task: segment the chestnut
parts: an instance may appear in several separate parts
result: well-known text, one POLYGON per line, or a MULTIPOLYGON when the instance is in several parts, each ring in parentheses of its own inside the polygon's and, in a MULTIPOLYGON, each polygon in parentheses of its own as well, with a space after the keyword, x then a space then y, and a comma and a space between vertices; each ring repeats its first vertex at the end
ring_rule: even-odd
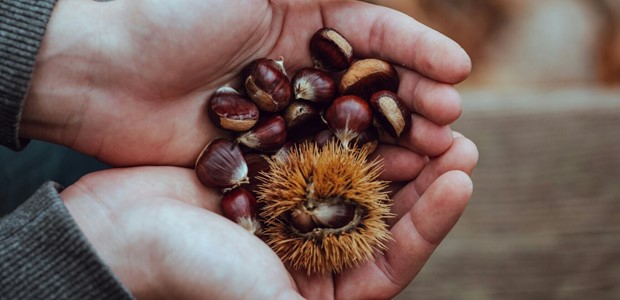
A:
POLYGON ((324 146, 327 142, 331 140, 335 140, 337 141, 336 137, 332 132, 331 130, 327 129, 321 131, 314 136, 313 141, 320 148, 324 146))
POLYGON ((371 125, 373 118, 371 109, 367 102, 359 97, 352 95, 346 95, 337 98, 327 109, 325 115, 325 121, 327 122, 328 126, 344 147, 348 149, 351 141, 356 138, 371 125))
POLYGON ((292 150, 296 143, 292 142, 287 142, 270 157, 273 159, 282 162, 287 162, 290 154, 292 150))
POLYGON ((379 91, 372 95, 369 102, 382 128, 386 130, 390 135, 396 138, 400 137, 405 132, 409 130, 411 126, 411 115, 412 113, 400 98, 394 93, 390 91, 379 91))
POLYGON ((378 146, 379 142, 379 133, 378 129, 374 126, 369 126, 366 130, 360 133, 352 142, 359 148, 365 147, 369 147, 369 153, 373 153, 378 146))
POLYGON ((353 55, 353 48, 349 42, 338 32, 332 28, 325 27, 320 29, 312 35, 310 42, 310 51, 311 57, 316 67, 328 71, 341 71, 349 67, 351 63, 353 55))
POLYGON ((282 59, 278 61, 267 58, 260 58, 249 64, 244 70, 243 77, 245 89, 249 97, 255 102, 259 109, 268 112, 277 112, 287 106, 290 101, 292 93, 290 82, 285 71, 282 59))
POLYGON ((339 92, 343 95, 355 95, 364 99, 368 100, 373 93, 382 90, 387 90, 397 92, 399 81, 397 72, 392 65, 387 62, 377 59, 365 59, 354 62, 343 75, 339 85, 339 92))
POLYGON ((248 171, 249 183, 243 187, 255 195, 258 190, 258 186, 260 182, 258 176, 263 172, 267 172, 269 169, 269 163, 266 156, 260 153, 245 153, 244 158, 248 167, 248 171))
POLYGON ((342 228, 349 224, 355 217, 356 208, 354 205, 346 203, 338 203, 320 202, 312 201, 313 203, 301 206, 293 210, 290 214, 290 222, 293 228, 302 233, 307 233, 317 228, 342 228))
POLYGON ((238 145, 226 139, 220 138, 212 141, 204 148, 195 163, 195 171, 200 182, 207 187, 228 189, 236 187, 244 183, 248 183, 248 168, 241 151, 238 145))
POLYGON ((287 134, 286 135, 286 130, 284 118, 278 115, 273 115, 266 119, 259 121, 255 127, 239 136, 236 141, 250 148, 263 152, 273 152, 278 150, 285 143, 287 134))
POLYGON ((221 201, 221 206, 223 214, 225 217, 235 222, 253 234, 258 232, 260 229, 260 224, 257 219, 257 215, 258 207, 256 199, 249 191, 242 187, 238 187, 225 193, 221 201))
POLYGON ((333 78, 325 71, 315 68, 303 68, 296 73, 291 82, 292 82, 293 92, 296 99, 300 99, 322 104, 331 102, 336 96, 337 87, 333 78))
POLYGON ((284 109, 283 114, 286 126, 287 134, 290 138, 301 138, 306 136, 313 135, 324 128, 324 124, 322 121, 319 109, 311 103, 306 101, 296 100, 284 109))
POLYGON ((240 95, 236 90, 229 86, 225 86, 216 90, 209 100, 207 110, 210 118, 214 125, 220 128, 232 131, 240 132, 249 130, 255 125, 259 118, 259 111, 257 106, 251 101, 240 95))

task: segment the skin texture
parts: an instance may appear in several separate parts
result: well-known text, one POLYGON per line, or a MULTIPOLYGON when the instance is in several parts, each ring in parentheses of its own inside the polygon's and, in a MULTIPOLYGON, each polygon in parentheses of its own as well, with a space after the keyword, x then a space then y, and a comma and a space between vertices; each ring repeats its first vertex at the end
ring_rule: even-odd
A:
POLYGON ((457 44, 405 15, 388 9, 354 1, 204 1, 200 0, 95 2, 84 0, 60 0, 55 8, 38 58, 33 81, 22 118, 20 136, 58 143, 98 158, 114 166, 163 165, 159 167, 118 168, 88 175, 63 191, 61 195, 75 220, 102 258, 134 294, 141 298, 200 299, 207 295, 212 299, 379 299, 392 298, 408 285, 461 215, 472 193, 472 183, 469 177, 479 157, 474 143, 448 127, 461 113, 461 100, 453 85, 465 79, 472 68, 469 58, 457 44), (399 95, 414 112, 411 131, 392 144, 381 145, 376 154, 386 162, 382 178, 393 181, 394 219, 390 220, 393 241, 386 253, 377 254, 376 260, 336 276, 317 277, 288 271, 265 244, 219 214, 219 194, 198 184, 190 167, 208 141, 225 134, 211 124, 204 109, 207 100, 214 90, 227 83, 239 86, 238 74, 245 65, 259 57, 284 58, 289 77, 301 68, 311 65, 307 44, 312 34, 323 25, 336 28, 353 44, 355 56, 381 58, 395 64, 401 80, 399 95))

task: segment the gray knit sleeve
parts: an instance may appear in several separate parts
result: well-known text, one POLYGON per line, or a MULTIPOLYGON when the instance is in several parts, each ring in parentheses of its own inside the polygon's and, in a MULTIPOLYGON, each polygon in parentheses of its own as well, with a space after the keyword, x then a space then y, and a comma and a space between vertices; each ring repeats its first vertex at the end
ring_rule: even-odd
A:
POLYGON ((56 0, 0 0, 0 144, 15 150, 23 149, 27 141, 19 138, 18 134, 20 117, 25 97, 27 93, 37 54, 50 16, 56 0))
POLYGON ((95 253, 69 214, 58 193, 60 188, 57 184, 50 182, 45 184, 24 204, 11 214, 0 219, 0 299, 133 299, 108 268, 95 253))

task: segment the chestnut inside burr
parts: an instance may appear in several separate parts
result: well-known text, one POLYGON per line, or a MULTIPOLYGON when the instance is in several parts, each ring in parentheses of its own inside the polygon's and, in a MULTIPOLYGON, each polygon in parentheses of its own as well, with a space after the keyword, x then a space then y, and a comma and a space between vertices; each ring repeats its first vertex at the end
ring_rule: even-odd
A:
POLYGON ((293 230, 297 235, 305 237, 318 237, 325 234, 345 232, 354 228, 361 222, 362 209, 354 203, 338 197, 334 198, 320 199, 309 198, 290 213, 290 223, 293 230))

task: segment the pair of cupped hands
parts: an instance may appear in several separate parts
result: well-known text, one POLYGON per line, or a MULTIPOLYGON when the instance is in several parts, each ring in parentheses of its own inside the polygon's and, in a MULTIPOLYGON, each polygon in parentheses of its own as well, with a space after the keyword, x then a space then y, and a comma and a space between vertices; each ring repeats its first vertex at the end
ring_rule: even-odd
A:
POLYGON ((409 284, 463 213, 473 190, 469 175, 479 159, 475 144, 449 127, 461 114, 461 100, 453 85, 467 78, 472 66, 467 55, 456 43, 405 15, 389 9, 355 1, 251 1, 235 0, 123 1, 97 2, 82 0, 59 0, 54 10, 36 63, 34 76, 21 121, 20 136, 64 145, 118 167, 85 176, 60 192, 69 212, 102 259, 134 295, 140 298, 201 299, 381 299, 394 297, 409 284), (215 89, 226 84, 238 85, 240 69, 258 57, 284 57, 288 74, 311 64, 307 41, 319 27, 334 27, 352 43, 357 57, 377 57, 395 64, 400 78, 399 95, 413 111, 411 132, 399 139, 397 145, 381 144, 375 155, 384 160, 382 179, 391 181, 394 218, 389 220, 392 238, 385 253, 377 253, 374 261, 336 275, 318 276, 288 269, 265 243, 220 215, 218 191, 200 185, 192 168, 196 158, 208 141, 226 134, 212 126, 205 112, 205 104, 215 89))

